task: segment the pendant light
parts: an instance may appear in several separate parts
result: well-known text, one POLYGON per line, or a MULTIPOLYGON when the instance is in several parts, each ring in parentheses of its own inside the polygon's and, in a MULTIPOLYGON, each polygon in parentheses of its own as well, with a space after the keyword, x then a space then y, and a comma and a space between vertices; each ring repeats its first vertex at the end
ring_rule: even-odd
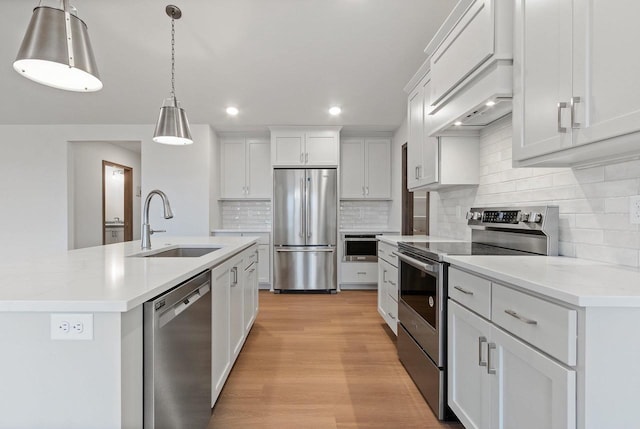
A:
POLYGON ((190 131, 186 113, 180 106, 175 95, 175 20, 181 18, 182 14, 180 9, 176 6, 172 5, 168 5, 165 10, 168 16, 171 17, 171 89, 170 98, 166 99, 160 110, 160 113, 154 134, 153 141, 164 144, 175 145, 185 145, 193 143, 190 131))
POLYGON ((13 66, 15 70, 23 76, 38 83, 64 90, 80 92, 93 92, 102 89, 103 85, 100 79, 92 50, 86 24, 76 14, 75 8, 69 6, 69 0, 61 0, 62 9, 45 6, 41 6, 42 0, 33 11, 32 17, 13 66))

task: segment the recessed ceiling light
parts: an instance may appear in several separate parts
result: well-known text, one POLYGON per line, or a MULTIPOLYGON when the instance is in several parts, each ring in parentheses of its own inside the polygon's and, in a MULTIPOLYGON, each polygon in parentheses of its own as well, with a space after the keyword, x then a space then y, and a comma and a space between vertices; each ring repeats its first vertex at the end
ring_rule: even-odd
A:
POLYGON ((336 116, 340 114, 341 112, 341 108, 337 106, 334 106, 329 109, 329 113, 334 116, 336 116))
POLYGON ((226 109, 226 113, 229 115, 234 116, 238 115, 239 111, 236 107, 227 107, 226 109))
POLYGON ((462 122, 461 121, 458 121, 454 122, 454 125, 457 126, 461 126, 462 124, 462 122))
POLYGON ((495 101, 491 100, 489 101, 485 103, 487 104, 484 104, 488 107, 491 107, 495 105, 496 103, 495 101))

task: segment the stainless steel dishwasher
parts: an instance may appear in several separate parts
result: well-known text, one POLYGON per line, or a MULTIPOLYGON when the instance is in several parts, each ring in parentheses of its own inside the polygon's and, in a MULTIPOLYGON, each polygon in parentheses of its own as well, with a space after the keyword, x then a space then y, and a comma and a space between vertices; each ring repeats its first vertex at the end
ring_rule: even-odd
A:
POLYGON ((162 295, 144 304, 144 428, 151 429, 206 428, 211 416, 211 291, 210 271, 206 271, 185 282, 162 295))

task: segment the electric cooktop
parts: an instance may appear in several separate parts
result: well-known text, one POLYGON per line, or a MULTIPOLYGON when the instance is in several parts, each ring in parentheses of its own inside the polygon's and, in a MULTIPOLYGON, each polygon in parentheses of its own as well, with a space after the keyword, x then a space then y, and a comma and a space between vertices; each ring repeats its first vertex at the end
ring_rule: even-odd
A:
POLYGON ((469 242, 411 242, 407 241, 398 243, 400 253, 406 253, 411 255, 424 257, 434 260, 441 261, 443 256, 448 255, 531 255, 531 253, 527 252, 479 243, 469 242))

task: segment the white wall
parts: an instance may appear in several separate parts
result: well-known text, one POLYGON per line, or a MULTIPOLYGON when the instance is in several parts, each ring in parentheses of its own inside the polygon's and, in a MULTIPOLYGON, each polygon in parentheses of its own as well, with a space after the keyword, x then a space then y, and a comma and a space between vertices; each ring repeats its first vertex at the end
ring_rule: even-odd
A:
MULTIPOLYGON (((173 219, 164 219, 161 200, 157 196, 153 197, 150 207, 150 223, 153 229, 167 230, 166 234, 191 236, 200 235, 209 235, 211 170, 218 165, 211 165, 214 135, 210 126, 190 126, 194 143, 187 146, 176 146, 157 144, 150 140, 143 142, 142 150, 143 158, 143 195, 154 189, 159 189, 165 192, 170 202, 174 215, 173 219)), ((159 240, 161 236, 156 234, 151 240, 159 240)))
POLYGON ((205 171, 210 162, 209 151, 214 136, 209 125, 191 125, 196 142, 193 149, 182 147, 169 149, 154 147, 151 140, 154 125, 139 125, 0 125, 3 138, 0 144, 0 199, 2 206, 0 213, 0 235, 2 242, 0 249, 0 259, 8 259, 33 254, 35 250, 47 252, 67 249, 73 241, 68 223, 74 220, 69 207, 73 207, 73 198, 68 188, 70 172, 67 146, 69 141, 142 141, 142 191, 169 184, 169 197, 174 196, 177 211, 170 232, 175 233, 190 232, 207 233, 209 221, 209 189, 210 171, 205 171), (200 212, 193 218, 185 214, 191 210, 200 212), (206 159, 197 159, 199 154, 206 154, 206 159), (193 186, 192 182, 202 179, 202 183, 197 183, 193 186))
POLYGON ((431 193, 431 235, 470 239, 470 231, 463 216, 471 206, 505 206, 531 204, 558 204, 560 211, 560 251, 562 255, 614 263, 635 267, 640 267, 640 227, 629 222, 629 196, 640 194, 640 160, 583 169, 553 168, 512 168, 512 139, 511 118, 510 116, 483 130, 481 136, 480 159, 481 170, 480 185, 431 193), (457 217, 458 206, 462 216, 457 217))
MULTIPOLYGON (((81 248, 101 245, 103 241, 102 228, 102 161, 106 160, 133 168, 133 236, 134 240, 140 239, 140 226, 141 198, 135 195, 135 191, 141 184, 141 155, 135 152, 107 142, 91 141, 69 143, 69 149, 73 162, 68 166, 73 178, 70 185, 70 189, 73 194, 73 220, 68 227, 73 230, 72 248, 81 248)), ((119 186, 121 195, 123 191, 123 186, 119 186)), ((122 203, 124 196, 120 195, 119 199, 122 203)), ((123 175, 120 182, 124 183, 123 175)), ((112 175, 108 180, 113 181, 112 175)), ((107 219, 111 219, 108 214, 107 219)))
POLYGON ((401 231, 402 221, 402 145, 408 142, 408 138, 407 119, 405 117, 404 121, 394 133, 392 139, 392 164, 391 168, 392 174, 392 204, 390 214, 389 223, 390 229, 394 230, 401 231))

